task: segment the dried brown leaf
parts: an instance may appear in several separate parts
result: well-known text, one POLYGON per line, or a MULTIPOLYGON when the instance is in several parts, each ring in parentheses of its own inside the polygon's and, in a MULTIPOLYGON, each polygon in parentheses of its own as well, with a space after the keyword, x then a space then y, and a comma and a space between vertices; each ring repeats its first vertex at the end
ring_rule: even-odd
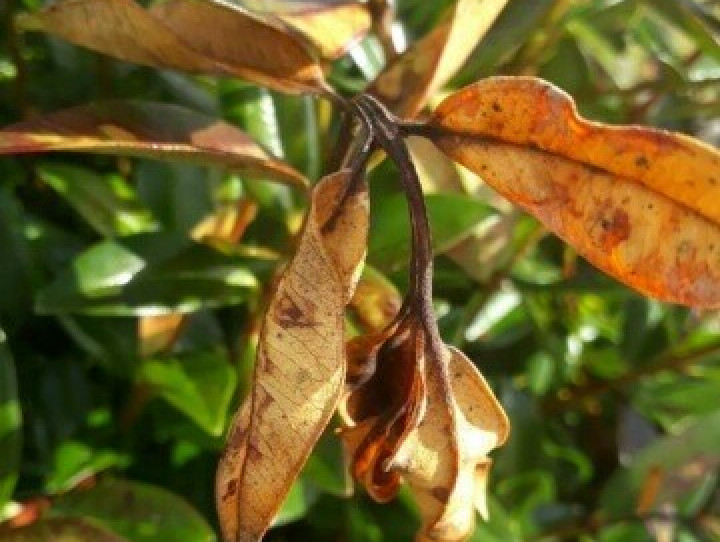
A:
POLYGON ((254 175, 299 186, 307 184, 305 177, 282 161, 270 156, 244 132, 232 125, 175 105, 147 102, 125 101, 112 101, 61 110, 48 115, 12 125, 0 130, 0 154, 11 154, 56 151, 67 151, 152 157, 160 159, 184 159, 231 169, 249 175, 254 175))
POLYGON ((331 417, 343 388, 346 365, 344 353, 344 309, 350 298, 365 251, 368 217, 366 189, 354 192, 334 215, 348 179, 346 171, 328 177, 316 186, 296 254, 279 280, 267 311, 260 339, 252 391, 233 423, 217 475, 217 500, 223 533, 228 542, 258 541, 269 525, 312 448, 331 417))
POLYGON ((331 60, 339 58, 347 52, 349 48, 365 36, 371 27, 372 22, 367 5, 359 2, 350 2, 330 3, 314 0, 242 0, 241 4, 249 9, 273 15, 281 20, 288 26, 301 34, 314 48, 322 58, 331 60))
POLYGON ((352 458, 351 471, 356 480, 360 481, 373 498, 382 502, 394 497, 403 479, 415 495, 424 521, 417 540, 462 541, 473 531, 476 510, 487 516, 485 491, 490 462, 487 452, 504 443, 509 431, 509 422, 501 406, 475 366, 459 350, 441 345, 438 353, 443 359, 436 359, 437 348, 431 348, 421 323, 410 314, 398 324, 378 334, 354 339, 349 346, 349 368, 355 379, 347 378, 351 386, 341 405, 340 412, 346 427, 341 434, 348 454, 352 458))
POLYGON ((434 27, 428 34, 391 62, 369 87, 368 92, 376 97, 385 104, 397 115, 408 118, 416 116, 432 96, 452 78, 465 62, 507 3, 507 0, 458 0, 453 10, 446 19, 434 27))
POLYGON ((477 368, 458 350, 447 347, 442 354, 447 357, 447 365, 426 361, 427 408, 416 429, 409 434, 388 465, 388 470, 400 472, 413 492, 425 521, 417 540, 452 542, 464 540, 473 532, 476 511, 487 518, 486 485, 490 464, 488 453, 505 442, 509 432, 509 423, 505 413, 477 368))
POLYGON ((220 74, 238 76, 283 92, 302 92, 323 90, 324 84, 323 74, 302 40, 275 22, 263 20, 239 7, 219 1, 173 0, 158 4, 147 10, 132 0, 62 0, 35 14, 25 14, 17 20, 22 28, 46 32, 92 50, 134 63, 195 73, 220 74))
POLYGON ((720 152, 688 136, 642 127, 616 127, 588 121, 578 116, 570 96, 538 78, 497 78, 486 79, 447 98, 438 108, 431 124, 435 132, 432 138, 444 152, 485 179, 498 192, 528 210, 596 266, 647 295, 670 301, 700 307, 720 307, 720 152))

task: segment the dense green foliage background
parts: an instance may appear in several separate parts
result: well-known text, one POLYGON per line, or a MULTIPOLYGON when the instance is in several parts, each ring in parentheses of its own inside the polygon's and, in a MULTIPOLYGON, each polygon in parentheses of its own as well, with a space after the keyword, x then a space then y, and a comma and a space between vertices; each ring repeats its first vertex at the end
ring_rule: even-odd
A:
MULTIPOLYGON (((216 540, 212 491, 215 466, 229 417, 247 388, 253 354, 253 331, 273 269, 292 249, 292 236, 302 217, 303 199, 289 188, 197 166, 81 155, 60 154, 3 158, 0 167, 0 520, 43 508, 46 517, 83 517, 133 542, 208 542, 216 540), (189 230, 216 209, 242 199, 258 204, 258 213, 238 247, 192 243, 189 230), (170 349, 140 356, 137 317, 172 309, 189 313, 187 324, 170 349)), ((715 313, 698 313, 644 299, 591 268, 562 243, 469 179, 467 194, 427 196, 440 253, 464 241, 465 259, 445 253, 437 258, 436 294, 444 337, 464 350, 485 372, 513 421, 510 443, 496 453, 490 489, 490 522, 480 526, 473 541, 720 541, 720 321, 715 313)), ((492 74, 534 74, 553 81, 573 94, 583 114, 602 121, 651 124, 720 142, 720 3, 712 0, 513 0, 455 82, 455 87, 492 74)), ((4 0, 0 6, 0 124, 59 108, 109 98, 147 99, 184 105, 236 123, 315 181, 322 173, 340 124, 325 103, 309 97, 286 97, 234 80, 192 77, 120 63, 40 35, 18 35, 11 30, 14 13, 40 8, 42 0, 4 0)), ((348 499, 338 441, 328 432, 297 483, 267 541, 410 541, 418 523, 408 494, 382 507, 358 493, 348 499)), ((372 172, 373 224, 368 262, 404 289, 407 234, 391 165, 382 164, 372 172)), ((331 80, 342 92, 358 92, 382 67, 382 50, 369 38, 333 67, 331 80)), ((399 0, 397 17, 410 41, 430 30, 450 1, 399 0)))

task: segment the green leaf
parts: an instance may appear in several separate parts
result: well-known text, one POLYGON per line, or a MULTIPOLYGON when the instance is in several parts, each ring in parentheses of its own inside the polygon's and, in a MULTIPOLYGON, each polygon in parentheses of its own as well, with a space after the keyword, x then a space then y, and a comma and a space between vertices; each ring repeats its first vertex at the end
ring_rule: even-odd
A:
POLYGON ((13 359, 5 344, 4 332, 0 329, 0 510, 12 495, 18 475, 22 449, 22 436, 21 429, 22 421, 21 408, 19 403, 16 376, 13 359))
POLYGON ((341 497, 348 496, 350 484, 346 470, 344 455, 340 439, 331 431, 325 431, 314 447, 313 451, 305 465, 303 472, 308 481, 323 491, 341 497))
POLYGON ((246 301, 257 289, 259 284, 255 274, 265 272, 270 266, 269 259, 222 252, 173 233, 156 233, 139 235, 95 244, 75 258, 71 265, 60 273, 51 284, 39 293, 36 304, 38 311, 48 313, 78 313, 122 316, 159 314, 170 312, 190 312, 200 308, 230 305, 246 301))
POLYGON ((303 518, 307 513, 310 507, 316 502, 318 495, 317 489, 302 476, 295 481, 276 516, 273 523, 275 527, 281 526, 303 518))
POLYGON ((151 387, 157 395, 185 414, 209 434, 216 436, 221 435, 225 427, 230 403, 235 389, 236 373, 223 354, 219 351, 191 353, 177 358, 156 358, 145 361, 140 368, 137 376, 141 382, 151 387))
POLYGON ((650 2, 644 0, 644 3, 649 4, 649 7, 659 13, 672 24, 677 26, 687 33, 693 40, 694 44, 698 46, 700 50, 715 60, 720 62, 720 37, 704 24, 702 19, 695 15, 686 1, 682 0, 667 0, 660 2, 650 2))
POLYGON ((114 467, 127 467, 131 461, 129 457, 111 450, 93 448, 83 443, 76 441, 66 441, 59 446, 54 455, 52 470, 46 481, 45 488, 48 493, 58 493, 72 489, 81 481, 104 470, 114 467))
MULTIPOLYGON (((637 498, 651 471, 658 469, 665 482, 688 463, 705 464, 709 468, 718 464, 718 443, 720 443, 720 409, 714 412, 697 418, 678 433, 659 439, 636 455, 628 467, 620 469, 613 477, 605 488, 601 498, 602 506, 614 517, 622 517, 637 504, 637 498)), ((680 496, 674 495, 674 503, 680 496)))
MULTIPOLYGON (((56 500, 50 512, 55 517, 77 517, 88 518, 126 538, 132 542, 215 542, 216 538, 206 521, 183 499, 162 489, 141 483, 118 479, 103 479, 90 489, 74 491, 61 496, 56 500)), ((84 538, 83 542, 95 541, 93 538, 84 538)))
POLYGON ((40 178, 49 185, 60 195, 99 233, 105 236, 128 235, 155 230, 158 226, 148 209, 144 208, 138 199, 134 190, 124 179, 117 175, 101 176, 89 170, 75 166, 60 164, 46 164, 38 166, 37 171, 40 178))
MULTIPOLYGON (((409 224, 404 196, 394 194, 373 202, 374 207, 371 211, 371 223, 368 258, 369 263, 385 270, 394 270, 408 264, 410 252, 409 224)), ((466 237, 479 222, 491 215, 493 211, 487 204, 467 196, 456 194, 438 193, 425 196, 433 239, 433 246, 435 253, 442 253, 466 237)))
POLYGON ((4 542, 131 542, 126 539, 115 535, 107 530, 82 519, 46 519, 38 521, 26 526, 15 529, 0 527, 0 539, 4 542))
POLYGON ((32 293, 32 279, 36 272, 34 268, 28 244, 23 231, 26 226, 25 219, 19 204, 15 199, 11 190, 4 186, 0 191, 0 245, 3 255, 3 263, 0 267, 0 322, 9 332, 24 319, 31 305, 32 293))

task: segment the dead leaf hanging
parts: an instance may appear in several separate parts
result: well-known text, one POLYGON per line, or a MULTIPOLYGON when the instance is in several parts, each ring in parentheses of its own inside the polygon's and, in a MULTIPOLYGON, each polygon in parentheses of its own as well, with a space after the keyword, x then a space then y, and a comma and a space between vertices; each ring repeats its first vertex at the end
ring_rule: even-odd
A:
POLYGON ((280 279, 267 311, 259 344, 252 392, 233 422, 217 476, 217 501, 224 538, 233 542, 258 541, 269 526, 291 485, 334 411, 344 385, 346 365, 344 353, 344 309, 350 298, 364 257, 368 223, 367 194, 363 184, 338 207, 351 174, 345 171, 325 178, 315 188, 297 252, 280 279))
POLYGON ((477 173, 504 196, 527 209, 595 265, 643 293, 664 300, 700 307, 720 307, 720 153, 711 147, 686 136, 643 127, 616 127, 588 121, 579 117, 570 96, 538 78, 499 78, 486 79, 447 98, 437 109, 428 132, 432 140, 452 158, 477 173))

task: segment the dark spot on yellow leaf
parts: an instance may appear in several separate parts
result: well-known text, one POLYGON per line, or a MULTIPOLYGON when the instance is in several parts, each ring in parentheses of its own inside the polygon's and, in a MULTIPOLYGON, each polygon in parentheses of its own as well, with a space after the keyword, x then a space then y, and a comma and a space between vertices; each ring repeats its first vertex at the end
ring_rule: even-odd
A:
POLYGON ((649 163, 648 159, 644 156, 641 155, 636 158, 635 162, 636 166, 640 167, 647 168, 649 167, 649 163))
POLYGON ((444 503, 448 501, 450 494, 449 490, 444 487, 435 487, 430 492, 432 496, 440 502, 444 503))
POLYGON ((316 306, 308 301, 306 306, 301 308, 291 296, 285 295, 279 302, 276 308, 274 316, 277 323, 286 328, 297 327, 312 327, 316 324, 314 314, 316 310, 316 306))
POLYGON ((496 112, 502 112, 503 110, 502 106, 497 102, 493 102, 492 107, 492 109, 496 112))

